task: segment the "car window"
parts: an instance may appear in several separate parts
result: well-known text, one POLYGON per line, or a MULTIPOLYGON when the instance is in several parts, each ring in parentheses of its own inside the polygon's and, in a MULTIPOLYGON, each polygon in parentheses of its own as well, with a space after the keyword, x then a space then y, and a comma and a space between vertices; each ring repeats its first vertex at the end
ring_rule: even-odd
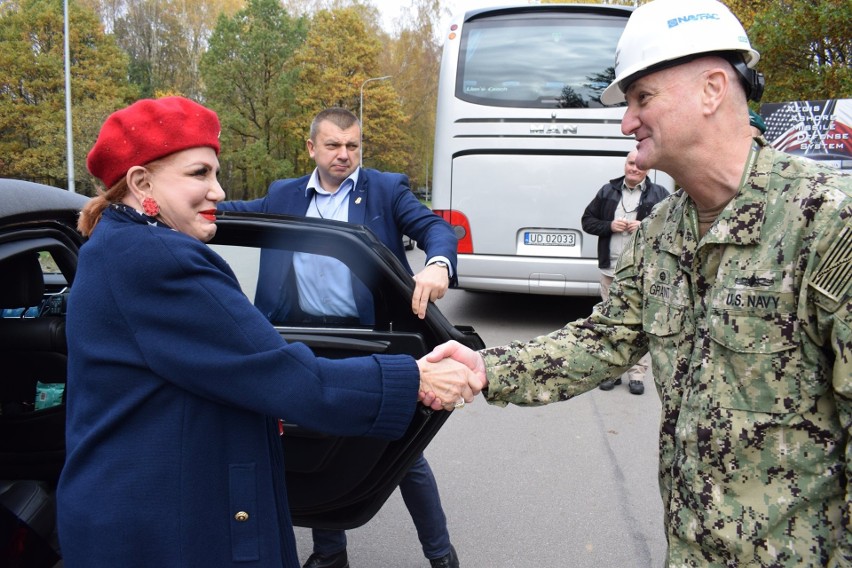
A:
POLYGON ((231 267, 237 277, 241 287, 244 293, 253 304, 254 302, 258 279, 260 258, 260 249, 251 247, 246 247, 234 245, 210 245, 211 250, 212 249, 226 260, 231 267))
MULTIPOLYGON (((56 259, 50 250, 30 250, 26 254, 32 256, 37 256, 38 263, 41 268, 42 281, 44 285, 44 292, 36 303, 30 302, 24 302, 29 305, 11 306, 0 307, 0 318, 31 318, 54 315, 64 315, 67 302, 68 287, 66 278, 60 269, 56 259)), ((4 279, 14 278, 16 274, 6 273, 4 279)), ((6 263, 12 264, 16 257, 10 257, 6 263)))
POLYGON ((56 261, 50 251, 39 251, 39 263, 42 269, 43 274, 50 274, 52 275, 61 274, 56 261))
POLYGON ((523 108, 577 108, 600 107, 599 95, 613 78, 612 57, 626 20, 622 17, 605 17, 578 13, 533 12, 520 14, 514 13, 474 19, 465 23, 460 46, 455 97, 461 100, 484 105, 523 108))
POLYGON ((285 248, 261 250, 257 248, 231 245, 210 245, 212 249, 226 260, 236 275, 244 293, 264 314, 275 325, 281 326, 330 328, 372 325, 376 320, 376 313, 386 312, 386 309, 376 309, 377 302, 383 302, 382 297, 373 293, 363 281, 350 271, 344 261, 333 256, 302 252, 285 248), (306 290, 299 287, 297 280, 300 267, 312 263, 323 269, 309 275, 320 284, 331 288, 333 297, 335 293, 345 297, 351 291, 352 297, 347 298, 356 313, 341 308, 341 298, 319 298, 315 288, 306 290), (360 317, 356 315, 361 307, 360 317))

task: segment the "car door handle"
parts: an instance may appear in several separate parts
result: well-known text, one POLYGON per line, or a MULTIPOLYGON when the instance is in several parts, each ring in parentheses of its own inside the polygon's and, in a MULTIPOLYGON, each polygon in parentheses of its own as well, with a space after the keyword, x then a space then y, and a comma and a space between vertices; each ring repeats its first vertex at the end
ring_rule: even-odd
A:
POLYGON ((385 353, 388 349, 390 345, 390 341, 380 340, 368 340, 312 334, 283 334, 283 337, 289 342, 300 342, 304 343, 310 347, 318 349, 330 349, 354 351, 368 353, 385 353))

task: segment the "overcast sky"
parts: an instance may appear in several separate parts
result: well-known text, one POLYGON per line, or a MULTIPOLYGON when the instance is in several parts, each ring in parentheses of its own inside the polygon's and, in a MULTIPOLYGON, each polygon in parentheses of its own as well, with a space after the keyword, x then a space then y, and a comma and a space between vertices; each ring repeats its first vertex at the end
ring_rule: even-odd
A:
MULTIPOLYGON (((398 18, 402 7, 411 7, 411 0, 368 0, 379 9, 384 21, 383 27, 388 30, 392 30, 394 19, 398 18)), ((525 3, 525 0, 442 0, 442 5, 450 10, 453 15, 459 12, 474 8, 503 5, 510 3, 525 3)), ((445 20, 448 22, 450 18, 446 16, 445 20)))

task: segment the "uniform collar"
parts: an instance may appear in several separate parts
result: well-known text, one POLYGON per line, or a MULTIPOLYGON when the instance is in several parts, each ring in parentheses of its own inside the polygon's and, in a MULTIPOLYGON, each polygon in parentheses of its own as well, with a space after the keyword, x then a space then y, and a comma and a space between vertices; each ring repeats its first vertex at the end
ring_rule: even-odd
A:
POLYGON ((767 187, 775 156, 774 152, 758 141, 754 141, 749 153, 737 193, 721 213, 705 237, 708 242, 746 245, 759 244, 768 200, 767 187))
MULTIPOLYGON (((745 165, 738 192, 721 213, 704 238, 704 243, 731 244, 745 246, 759 243, 765 216, 768 198, 767 188, 773 163, 778 155, 772 148, 756 140, 752 147, 745 165)), ((672 204, 662 228, 660 239, 661 249, 681 258, 682 262, 689 265, 698 245, 698 227, 697 212, 693 201, 684 190, 680 188, 672 198, 672 204)))

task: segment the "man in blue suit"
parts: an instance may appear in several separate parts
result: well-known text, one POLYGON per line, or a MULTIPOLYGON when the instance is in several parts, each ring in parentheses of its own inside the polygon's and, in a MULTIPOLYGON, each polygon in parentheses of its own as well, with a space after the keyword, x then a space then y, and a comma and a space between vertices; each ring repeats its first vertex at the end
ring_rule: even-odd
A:
MULTIPOLYGON (((361 132, 358 118, 346 109, 335 107, 320 112, 312 122, 307 147, 316 167, 312 174, 300 178, 277 180, 271 184, 266 196, 255 200, 224 202, 218 207, 223 210, 286 214, 342 221, 367 226, 411 272, 402 241, 403 234, 409 236, 426 252, 426 266, 413 277, 416 284, 412 299, 412 312, 424 319, 428 301, 440 299, 451 284, 456 285, 457 239, 450 225, 418 201, 411 191, 407 175, 360 168, 361 132)), ((268 249, 262 252, 255 304, 272 322, 290 322, 370 325, 375 320, 371 292, 338 260, 321 256, 268 249)), ((433 568, 457 568, 460 563, 450 540, 436 482, 428 463, 421 454, 399 485, 401 494, 414 522, 424 553, 433 568)), ((313 529, 314 551, 302 568, 349 568, 345 531, 313 529)))
MULTIPOLYGON (((300 178, 277 180, 270 185, 267 196, 251 201, 222 203, 219 207, 224 210, 285 214, 344 221, 369 227, 411 272, 402 241, 403 234, 412 238, 427 255, 426 266, 414 276, 416 285, 412 300, 412 309, 420 318, 424 318, 428 302, 442 298, 448 287, 456 282, 455 272, 457 239, 450 225, 419 202, 410 189, 406 175, 360 168, 360 128, 357 117, 348 110, 335 107, 320 112, 312 123, 307 148, 317 167, 312 174, 300 178)), ((306 320, 357 317, 365 324, 372 323, 372 297, 340 262, 322 257, 267 250, 262 258, 255 303, 272 322, 306 320), (354 282, 351 291, 347 287, 317 290, 322 282, 348 281, 354 282), (291 293, 293 281, 298 287, 298 299, 291 293), (346 280, 336 280, 328 275, 344 276, 346 280)))

